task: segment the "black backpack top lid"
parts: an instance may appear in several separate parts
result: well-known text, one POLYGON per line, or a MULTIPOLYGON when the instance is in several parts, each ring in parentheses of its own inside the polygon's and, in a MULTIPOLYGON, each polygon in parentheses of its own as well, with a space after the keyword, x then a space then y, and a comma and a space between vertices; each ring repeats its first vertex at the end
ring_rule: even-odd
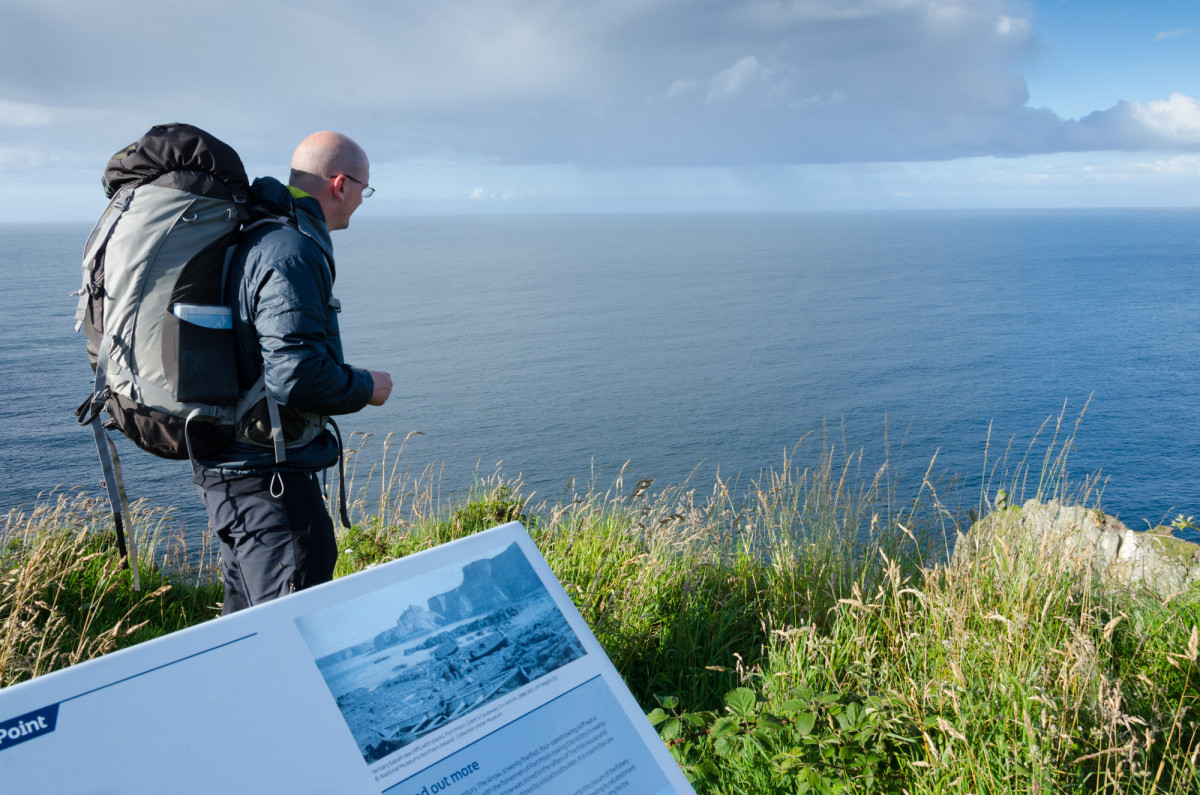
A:
POLYGON ((220 199, 244 200, 249 190, 249 184, 242 161, 234 149, 216 137, 192 125, 175 123, 154 126, 138 140, 114 154, 107 164, 102 179, 106 197, 111 198, 122 187, 150 182, 220 199))

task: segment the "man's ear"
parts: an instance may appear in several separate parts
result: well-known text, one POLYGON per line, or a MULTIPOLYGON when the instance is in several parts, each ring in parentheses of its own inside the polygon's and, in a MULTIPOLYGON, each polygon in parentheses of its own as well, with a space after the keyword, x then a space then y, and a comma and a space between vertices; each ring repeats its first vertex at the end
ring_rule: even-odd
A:
POLYGON ((344 178, 339 175, 326 179, 326 187, 330 192, 333 198, 340 200, 344 198, 345 189, 344 182, 344 178))

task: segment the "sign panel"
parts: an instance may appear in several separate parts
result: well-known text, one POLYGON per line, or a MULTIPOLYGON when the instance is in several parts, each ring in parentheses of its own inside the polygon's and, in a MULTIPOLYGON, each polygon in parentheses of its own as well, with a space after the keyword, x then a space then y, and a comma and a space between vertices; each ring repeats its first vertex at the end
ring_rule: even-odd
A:
POLYGON ((521 525, 512 523, 0 691, 0 778, 5 791, 66 794, 260 792, 414 795, 581 795, 693 793, 687 781, 521 525))

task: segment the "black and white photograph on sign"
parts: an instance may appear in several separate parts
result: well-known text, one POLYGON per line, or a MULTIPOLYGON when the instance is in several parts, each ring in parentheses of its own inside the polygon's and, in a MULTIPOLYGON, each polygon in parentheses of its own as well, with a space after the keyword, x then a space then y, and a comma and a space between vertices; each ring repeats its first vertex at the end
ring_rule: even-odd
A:
POLYGON ((585 655, 584 648, 516 542, 508 547, 294 619, 367 764, 374 762, 585 655))

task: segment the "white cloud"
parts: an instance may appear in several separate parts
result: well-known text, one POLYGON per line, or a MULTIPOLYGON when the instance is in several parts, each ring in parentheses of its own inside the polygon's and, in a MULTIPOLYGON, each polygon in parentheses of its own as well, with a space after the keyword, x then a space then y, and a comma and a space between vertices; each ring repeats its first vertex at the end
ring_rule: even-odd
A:
POLYGON ((1200 102, 1189 96, 1176 92, 1164 101, 1151 101, 1144 104, 1136 102, 1130 103, 1130 112, 1134 120, 1145 127, 1150 133, 1161 136, 1165 141, 1183 144, 1200 144, 1200 102))
POLYGON ((61 117, 62 113, 56 109, 40 104, 9 101, 0 98, 0 127, 18 128, 23 127, 45 127, 55 122, 56 118, 61 117))
POLYGON ((160 121, 183 119, 221 131, 255 160, 265 160, 282 137, 336 120, 389 159, 418 157, 432 152, 518 163, 575 162, 598 166, 828 161, 945 156, 986 150, 992 145, 986 129, 1006 123, 996 112, 1021 108, 1025 85, 1009 66, 1031 39, 1018 0, 616 0, 589 5, 567 0, 443 0, 434 4, 345 4, 336 8, 314 0, 263 0, 253 5, 217 0, 183 11, 148 0, 124 0, 120 16, 82 0, 9 0, 5 26, 0 27, 0 75, 22 75, 0 80, 0 98, 46 104, 95 102, 129 121, 94 131, 123 140, 160 121), (120 36, 138 40, 141 63, 171 63, 178 38, 160 34, 183 23, 196 39, 219 39, 242 57, 210 61, 208 77, 180 92, 173 69, 141 70, 136 92, 93 65, 106 61, 106 42, 120 36), (349 42, 351 57, 329 60, 307 55, 331 41, 349 42), (959 139, 946 135, 951 126, 969 135, 959 139))
POLYGON ((1031 31, 1031 26, 1027 19, 1005 15, 1001 15, 997 20, 996 27, 997 34, 1003 37, 1011 36, 1020 37, 1025 37, 1029 35, 1031 31))
POLYGON ((1169 31, 1160 32, 1155 35, 1153 39, 1154 42, 1186 36, 1192 33, 1193 29, 1182 28, 1169 31))
POLYGON ((77 107, 62 106, 48 103, 15 101, 0 96, 0 129, 6 128, 11 130, 26 129, 30 130, 69 125, 84 125, 92 123, 102 123, 114 115, 111 111, 77 107))
POLYGON ((492 202, 496 201, 505 202, 524 200, 533 200, 544 199, 554 194, 553 190, 543 188, 526 190, 511 187, 500 190, 494 190, 481 187, 477 187, 470 193, 468 200, 472 202, 492 202))
POLYGON ((156 123, 188 120, 231 142, 257 173, 284 173, 291 146, 311 130, 338 126, 364 143, 377 166, 436 162, 456 201, 502 199, 506 192, 481 185, 514 185, 510 198, 538 195, 542 188, 496 172, 448 175, 453 167, 571 165, 580 183, 623 169, 699 170, 791 167, 796 164, 901 163, 1062 152, 1164 150, 1163 158, 1200 149, 1197 101, 1186 93, 1135 97, 1076 121, 1030 106, 1021 68, 1038 54, 1027 0, 608 0, 592 4, 572 0, 441 0, 435 3, 346 3, 335 6, 321 0, 212 0, 186 7, 154 0, 121 0, 121 13, 89 0, 6 0, 0 23, 0 169, 34 161, 98 173, 109 155, 156 123), (220 42, 240 57, 208 59, 204 78, 180 87, 177 50, 184 27, 190 40, 220 42), (137 82, 113 79, 112 41, 137 41, 137 82), (320 56, 336 43, 338 58, 320 56))
POLYGON ((671 99, 684 97, 694 92, 698 84, 697 80, 693 78, 677 78, 670 86, 665 95, 667 99, 671 99))
POLYGON ((39 167, 43 165, 43 157, 37 152, 31 149, 0 145, 0 172, 25 170, 39 167))
MULTIPOLYGON (((999 161, 989 168, 980 168, 969 178, 982 185, 1048 185, 1076 190, 1093 189, 1107 202, 1119 204, 1122 191, 1130 188, 1154 185, 1153 175, 1165 175, 1194 179, 1200 175, 1200 156, 1188 155, 1148 162, 1140 161, 1130 155, 1098 158, 1095 154, 1075 153, 1074 154, 1038 156, 1014 161, 999 161)), ((980 159, 979 165, 987 161, 980 159)))
POLYGON ((1062 123, 1060 132, 1054 140, 1055 147, 1046 151, 1118 150, 1133 151, 1152 149, 1163 150, 1187 150, 1200 148, 1200 103, 1190 96, 1176 92, 1166 100, 1155 100, 1147 102, 1121 102, 1109 109, 1092 113, 1077 122, 1062 123))
POLYGON ((798 98, 790 103, 790 107, 797 110, 802 110, 810 107, 826 105, 837 105, 845 103, 847 99, 846 95, 840 91, 834 90, 827 95, 823 94, 815 94, 798 98))
POLYGON ((758 59, 752 55, 741 58, 735 63, 712 78, 709 83, 709 88, 705 101, 711 103, 718 102, 743 93, 749 84, 757 78, 761 77, 762 69, 758 59))
POLYGON ((1141 162, 1134 164, 1136 168, 1157 174, 1181 177, 1191 177, 1200 176, 1200 155, 1181 155, 1176 157, 1147 162, 1141 162))

